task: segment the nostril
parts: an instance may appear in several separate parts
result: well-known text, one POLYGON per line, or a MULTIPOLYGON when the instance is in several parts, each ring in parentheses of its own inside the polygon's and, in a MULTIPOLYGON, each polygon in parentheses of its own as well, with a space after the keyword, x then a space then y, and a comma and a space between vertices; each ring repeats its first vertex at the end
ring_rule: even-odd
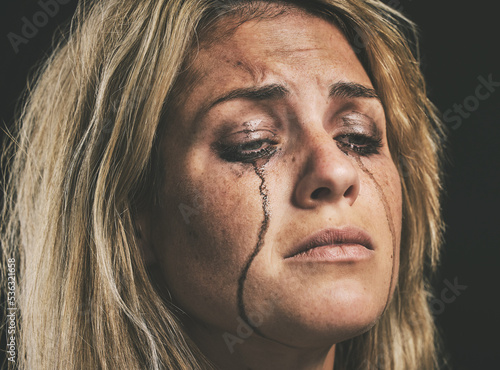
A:
POLYGON ((355 190, 353 186, 351 186, 345 191, 344 196, 346 198, 347 198, 351 196, 355 190))
POLYGON ((320 187, 313 191, 311 195, 311 198, 315 200, 318 199, 323 196, 327 196, 330 192, 330 191, 328 188, 324 187, 320 187))

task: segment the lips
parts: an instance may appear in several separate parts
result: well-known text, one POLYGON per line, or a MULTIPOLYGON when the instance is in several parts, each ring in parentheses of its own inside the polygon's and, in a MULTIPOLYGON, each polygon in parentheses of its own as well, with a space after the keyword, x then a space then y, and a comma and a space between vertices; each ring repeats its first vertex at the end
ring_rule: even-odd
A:
POLYGON ((346 226, 344 227, 323 229, 307 237, 291 249, 285 258, 290 258, 302 255, 314 248, 329 246, 338 246, 343 248, 347 248, 351 246, 362 246, 369 250, 374 250, 374 244, 372 239, 368 233, 360 228, 352 226, 346 226))

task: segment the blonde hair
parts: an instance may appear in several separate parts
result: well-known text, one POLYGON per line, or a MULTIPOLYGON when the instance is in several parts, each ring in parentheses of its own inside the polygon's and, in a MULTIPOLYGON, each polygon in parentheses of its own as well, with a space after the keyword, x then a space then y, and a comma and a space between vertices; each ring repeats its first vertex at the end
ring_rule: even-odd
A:
MULTIPOLYGON (((230 15, 244 17, 253 1, 166 0, 160 1, 106 0, 80 4, 70 32, 43 66, 21 112, 16 132, 4 157, 8 170, 2 217, 3 268, 9 258, 15 258, 18 270, 19 343, 18 366, 22 368, 97 368, 208 369, 213 368, 183 330, 178 309, 163 299, 152 284, 137 242, 134 226, 134 212, 146 204, 156 201, 162 181, 157 149, 163 127, 169 123, 165 113, 179 91, 179 76, 183 75, 201 30, 230 15)), ((437 266, 443 226, 440 214, 439 194, 441 189, 441 143, 444 133, 435 109, 427 97, 418 59, 413 54, 405 32, 415 33, 413 25, 398 13, 377 0, 315 0, 306 2, 282 1, 277 3, 301 8, 337 24, 351 42, 380 96, 386 111, 389 146, 401 177, 404 204, 400 276, 394 296, 385 314, 369 332, 336 345, 335 369, 430 369, 438 367, 437 337, 428 302, 430 296, 429 275, 437 266)))

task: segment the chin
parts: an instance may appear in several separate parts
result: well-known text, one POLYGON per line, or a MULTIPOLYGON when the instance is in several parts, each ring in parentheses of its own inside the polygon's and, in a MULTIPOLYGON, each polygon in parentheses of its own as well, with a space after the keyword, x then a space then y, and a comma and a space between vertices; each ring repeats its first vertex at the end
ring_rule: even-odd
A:
POLYGON ((357 336, 371 329, 381 316, 386 305, 387 294, 378 294, 378 292, 371 292, 364 289, 348 290, 337 288, 336 290, 317 295, 315 299, 310 296, 304 298, 299 302, 295 302, 275 311, 275 315, 262 328, 262 332, 271 339, 275 339, 292 346, 305 348, 310 347, 320 347, 329 346, 357 336))

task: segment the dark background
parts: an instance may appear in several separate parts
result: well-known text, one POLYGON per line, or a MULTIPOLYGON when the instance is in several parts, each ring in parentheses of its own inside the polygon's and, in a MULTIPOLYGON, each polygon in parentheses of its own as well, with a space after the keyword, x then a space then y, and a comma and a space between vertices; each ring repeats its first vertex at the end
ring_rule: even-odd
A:
MULTIPOLYGON (((423 70, 427 80, 430 97, 443 113, 448 112, 446 123, 450 131, 448 150, 449 161, 446 168, 446 193, 443 200, 444 217, 447 224, 446 241, 442 261, 441 274, 434 284, 438 299, 449 282, 465 286, 458 295, 446 290, 445 297, 448 303, 433 302, 435 317, 444 337, 446 346, 452 358, 453 369, 500 369, 499 305, 500 281, 495 271, 500 262, 500 195, 499 167, 500 149, 500 87, 495 87, 489 98, 480 101, 476 108, 473 103, 480 77, 500 83, 500 33, 498 13, 494 1, 474 1, 390 0, 384 2, 401 10, 420 27, 421 35, 421 51, 423 59, 423 70), (458 115, 449 111, 468 101, 469 110, 465 109, 460 122, 454 118, 458 115)), ((27 78, 34 65, 50 51, 52 36, 55 30, 69 21, 78 0, 64 0, 57 11, 47 17, 46 25, 38 27, 38 32, 15 52, 7 37, 10 31, 20 35, 24 17, 30 20, 43 8, 36 1, 2 0, 0 7, 0 47, 1 57, 0 78, 0 124, 4 127, 11 126, 17 99, 25 88, 27 78)), ((2 337, 2 351, 5 347, 5 341, 2 337)), ((39 22, 46 22, 40 17, 39 22)))

